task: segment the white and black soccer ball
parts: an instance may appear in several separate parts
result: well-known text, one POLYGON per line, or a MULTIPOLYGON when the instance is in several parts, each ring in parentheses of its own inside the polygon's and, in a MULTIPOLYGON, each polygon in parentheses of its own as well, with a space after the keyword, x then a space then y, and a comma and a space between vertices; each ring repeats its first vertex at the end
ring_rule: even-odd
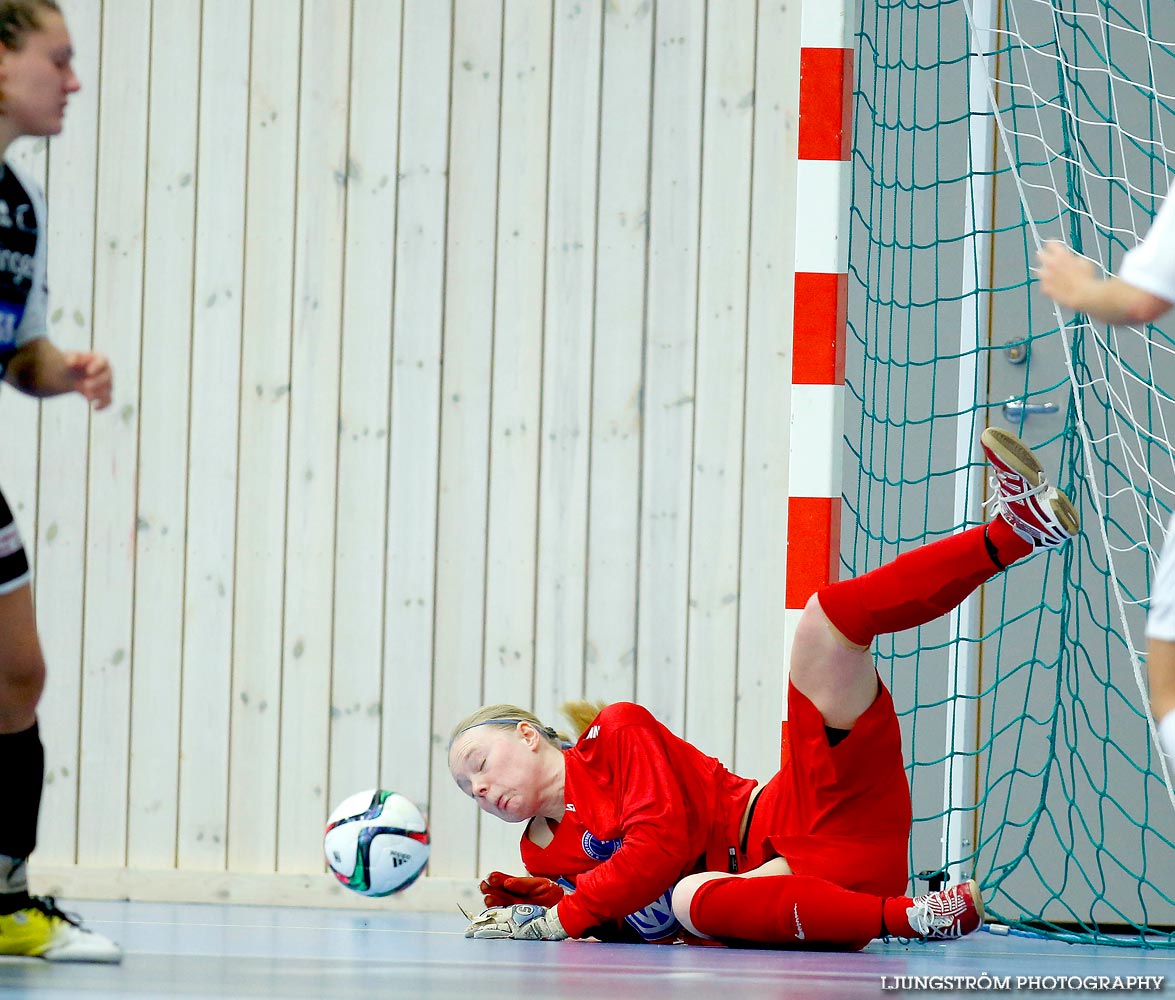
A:
POLYGON ((430 850, 427 824, 420 810, 406 797, 393 791, 374 789, 351 795, 341 802, 330 815, 324 835, 324 849, 329 869, 344 886, 363 895, 377 897, 401 891, 414 882, 428 861, 430 850))

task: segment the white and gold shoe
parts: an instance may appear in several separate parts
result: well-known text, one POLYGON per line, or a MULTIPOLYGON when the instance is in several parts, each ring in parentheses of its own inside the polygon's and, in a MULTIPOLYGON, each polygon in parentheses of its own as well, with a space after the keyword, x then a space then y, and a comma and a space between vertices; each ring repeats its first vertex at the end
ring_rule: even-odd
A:
POLYGON ((997 514, 1009 523, 1017 534, 1033 545, 1033 552, 1059 547, 1080 531, 1080 518, 1069 497, 1052 486, 1034 453, 1015 435, 1001 428, 988 427, 981 436, 981 444, 994 473, 991 479, 992 493, 986 504, 995 507, 997 514))
POLYGON ((982 897, 976 881, 972 879, 958 885, 913 898, 907 910, 907 919, 917 935, 926 940, 955 939, 977 930, 983 923, 985 914, 982 897))

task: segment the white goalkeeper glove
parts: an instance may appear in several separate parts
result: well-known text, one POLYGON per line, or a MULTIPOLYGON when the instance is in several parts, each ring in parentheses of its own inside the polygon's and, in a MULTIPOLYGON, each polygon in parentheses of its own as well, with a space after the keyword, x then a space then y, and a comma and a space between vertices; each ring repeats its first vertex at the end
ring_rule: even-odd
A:
POLYGON ((556 907, 547 908, 533 904, 520 903, 509 906, 495 907, 485 910, 472 921, 465 933, 466 938, 491 939, 509 938, 519 940, 563 940, 569 936, 560 922, 556 907))

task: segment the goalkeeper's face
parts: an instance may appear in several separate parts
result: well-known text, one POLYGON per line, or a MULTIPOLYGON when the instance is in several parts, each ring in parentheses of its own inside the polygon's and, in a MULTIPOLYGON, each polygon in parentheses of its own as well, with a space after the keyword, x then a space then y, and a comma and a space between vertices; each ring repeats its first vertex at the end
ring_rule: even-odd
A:
POLYGON ((456 739, 449 753, 450 771, 459 788, 473 799, 482 810, 507 822, 521 822, 554 811, 560 819, 564 808, 562 793, 563 755, 529 723, 521 722, 510 728, 485 725, 467 730, 456 739))

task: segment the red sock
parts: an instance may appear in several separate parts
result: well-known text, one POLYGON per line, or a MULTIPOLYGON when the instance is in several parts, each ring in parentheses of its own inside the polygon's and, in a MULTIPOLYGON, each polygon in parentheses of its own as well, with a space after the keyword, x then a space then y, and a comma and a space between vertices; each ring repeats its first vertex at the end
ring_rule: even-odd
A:
POLYGON ((914 938, 922 936, 910 926, 907 914, 907 909, 913 902, 911 897, 889 897, 884 901, 883 914, 885 933, 900 937, 914 938))
POLYGON ((731 876, 712 880, 700 886, 691 901, 690 920, 700 932, 718 939, 777 944, 834 945, 857 950, 879 935, 882 929, 882 897, 850 891, 816 877, 792 875, 746 878, 731 876))
POLYGON ((1008 566, 1031 553, 1032 549, 1032 544, 1017 534, 1010 524, 1001 517, 997 517, 987 524, 987 539, 996 550, 996 557, 1001 564, 1001 568, 1008 566))
POLYGON ((967 596, 1003 568, 1032 551, 1031 543, 1024 540, 1000 517, 987 525, 979 526, 899 555, 895 560, 861 576, 826 586, 818 592, 818 599, 827 617, 845 637, 861 645, 868 645, 877 634, 901 631, 933 621, 958 606, 967 596))

